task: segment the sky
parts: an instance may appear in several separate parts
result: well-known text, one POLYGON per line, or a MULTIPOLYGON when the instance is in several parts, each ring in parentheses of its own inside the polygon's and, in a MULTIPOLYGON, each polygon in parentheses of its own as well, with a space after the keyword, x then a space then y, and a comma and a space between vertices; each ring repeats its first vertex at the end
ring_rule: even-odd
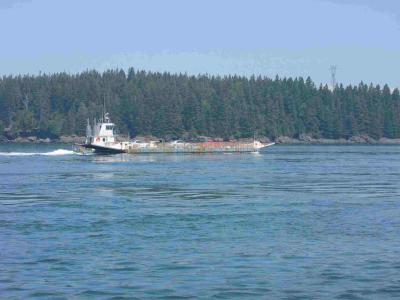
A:
POLYGON ((382 85, 386 83, 393 87, 400 87, 400 0, 185 0, 26 0, 0 0, 0 74, 5 75, 64 72, 73 73, 94 69, 101 71, 110 68, 133 68, 142 70, 195 74, 227 74, 275 76, 286 77, 310 76, 316 83, 330 83, 330 65, 337 65, 337 81, 346 84, 357 84, 361 81, 382 85))

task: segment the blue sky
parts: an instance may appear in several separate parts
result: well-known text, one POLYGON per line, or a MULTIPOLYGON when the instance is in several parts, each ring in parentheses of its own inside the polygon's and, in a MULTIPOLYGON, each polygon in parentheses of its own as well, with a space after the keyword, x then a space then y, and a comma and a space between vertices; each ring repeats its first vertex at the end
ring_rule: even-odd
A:
POLYGON ((228 74, 280 76, 311 76, 317 83, 330 81, 329 66, 333 64, 338 66, 337 76, 339 81, 345 83, 372 82, 382 84, 387 83, 392 87, 400 86, 399 72, 400 68, 400 1, 388 0, 245 0, 148 0, 144 1, 126 0, 103 1, 98 0, 0 0, 0 74, 8 74, 50 72, 78 72, 88 69, 127 68, 131 66, 140 69, 159 71, 218 74, 228 74))

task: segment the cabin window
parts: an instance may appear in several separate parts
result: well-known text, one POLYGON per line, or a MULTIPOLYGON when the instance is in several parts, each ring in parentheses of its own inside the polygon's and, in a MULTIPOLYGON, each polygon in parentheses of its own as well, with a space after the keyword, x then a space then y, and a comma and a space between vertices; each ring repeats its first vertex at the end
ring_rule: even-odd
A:
POLYGON ((106 130, 113 130, 113 126, 111 125, 106 125, 106 130))

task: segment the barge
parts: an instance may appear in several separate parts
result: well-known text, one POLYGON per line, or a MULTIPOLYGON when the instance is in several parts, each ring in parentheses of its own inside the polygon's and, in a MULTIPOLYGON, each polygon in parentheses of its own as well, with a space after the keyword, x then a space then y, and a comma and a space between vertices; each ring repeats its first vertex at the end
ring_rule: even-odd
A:
POLYGON ((114 132, 115 128, 115 124, 111 121, 108 113, 105 113, 103 118, 98 123, 95 119, 92 126, 88 120, 86 132, 86 139, 84 144, 79 145, 87 149, 91 149, 96 153, 107 154, 128 153, 137 154, 160 153, 231 153, 258 152, 262 149, 274 145, 274 143, 265 144, 255 139, 251 142, 218 142, 214 141, 200 142, 187 142, 179 140, 168 142, 162 140, 158 141, 124 140, 117 140, 114 132))

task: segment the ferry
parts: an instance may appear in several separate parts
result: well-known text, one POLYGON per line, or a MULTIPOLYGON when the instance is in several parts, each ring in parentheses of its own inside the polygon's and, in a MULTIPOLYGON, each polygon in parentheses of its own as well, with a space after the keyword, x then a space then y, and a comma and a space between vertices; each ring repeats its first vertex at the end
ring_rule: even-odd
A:
POLYGON ((157 153, 223 153, 258 152, 262 149, 274 145, 274 143, 265 144, 255 139, 251 142, 218 142, 214 141, 204 142, 186 142, 181 140, 177 140, 170 142, 166 142, 162 140, 154 141, 128 140, 117 140, 115 133, 115 125, 110 118, 109 113, 105 113, 103 118, 98 123, 95 119, 92 126, 87 120, 86 136, 85 143, 80 145, 84 148, 89 149, 96 153, 105 154, 130 153, 134 154, 157 153))

